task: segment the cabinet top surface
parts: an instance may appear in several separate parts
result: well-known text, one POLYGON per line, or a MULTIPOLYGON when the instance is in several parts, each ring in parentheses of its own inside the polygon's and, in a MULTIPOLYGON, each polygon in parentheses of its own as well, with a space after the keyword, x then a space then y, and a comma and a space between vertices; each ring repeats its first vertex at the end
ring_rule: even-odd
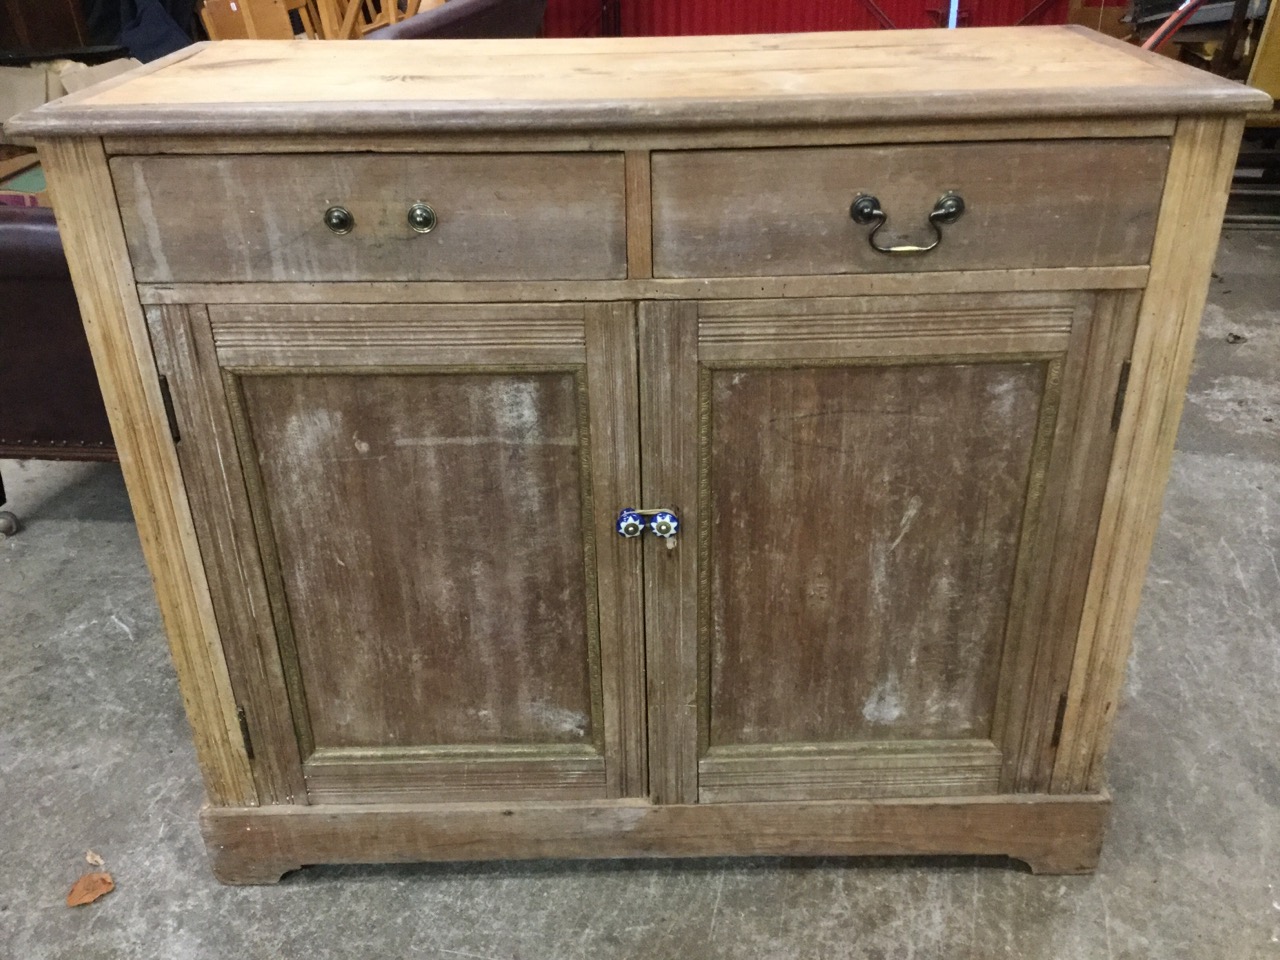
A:
POLYGON ((701 37, 358 42, 224 41, 195 45, 124 76, 23 114, 8 125, 10 134, 37 136, 128 134, 345 134, 447 130, 635 129, 738 125, 932 121, 1239 112, 1268 108, 1270 100, 1263 93, 1147 53, 1080 27, 1025 27, 701 37))

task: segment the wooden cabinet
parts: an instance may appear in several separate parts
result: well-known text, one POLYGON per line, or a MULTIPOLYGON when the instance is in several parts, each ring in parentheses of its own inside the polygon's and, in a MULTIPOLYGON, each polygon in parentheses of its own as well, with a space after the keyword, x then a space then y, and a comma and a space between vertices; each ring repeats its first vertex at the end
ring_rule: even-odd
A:
POLYGON ((31 112, 12 128, 39 138, 210 794, 202 825, 221 879, 264 883, 303 863, 489 857, 917 853, 1007 853, 1040 871, 1083 872, 1095 864, 1108 802, 1101 771, 1243 113, 1266 97, 1073 29, 899 33, 891 50, 877 35, 453 44, 424 59, 413 44, 353 45, 339 66, 316 44, 200 45, 116 84, 31 112), (639 536, 620 536, 619 514, 672 515, 639 536))

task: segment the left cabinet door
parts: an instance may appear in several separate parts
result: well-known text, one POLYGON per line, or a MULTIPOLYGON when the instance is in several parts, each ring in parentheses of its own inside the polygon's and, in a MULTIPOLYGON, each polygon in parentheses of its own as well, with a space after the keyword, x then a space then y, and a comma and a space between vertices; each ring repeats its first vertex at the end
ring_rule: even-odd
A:
POLYGON ((255 777, 265 803, 314 803, 561 800, 637 796, 645 794, 644 691, 639 549, 612 532, 617 508, 639 501, 634 310, 631 304, 391 305, 220 305, 152 307, 149 316, 158 364, 170 387, 179 434, 177 446, 233 683, 252 747, 255 777))

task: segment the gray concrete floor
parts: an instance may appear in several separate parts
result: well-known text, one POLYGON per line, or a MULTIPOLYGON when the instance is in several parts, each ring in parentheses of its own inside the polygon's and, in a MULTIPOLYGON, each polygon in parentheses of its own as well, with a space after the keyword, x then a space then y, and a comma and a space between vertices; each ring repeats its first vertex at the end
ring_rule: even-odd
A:
POLYGON ((119 472, 114 465, 3 463, 5 482, 28 528, 0 545, 0 959, 425 957, 494 960, 785 958, 888 960, 1280 958, 1280 422, 1280 234, 1237 232, 1224 240, 1137 635, 1136 650, 1109 768, 1115 806, 1101 866, 1091 877, 1034 877, 999 860, 710 860, 690 862, 513 863, 305 869, 274 888, 221 888, 210 875, 195 822, 202 795, 170 663, 119 472), (72 910, 62 901, 91 848, 104 856, 119 885, 96 905, 72 910))

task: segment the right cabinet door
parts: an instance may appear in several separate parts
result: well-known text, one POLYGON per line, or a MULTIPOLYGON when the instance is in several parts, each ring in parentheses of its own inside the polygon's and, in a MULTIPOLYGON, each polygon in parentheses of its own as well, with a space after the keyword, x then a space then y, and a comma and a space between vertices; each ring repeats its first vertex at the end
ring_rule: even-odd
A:
POLYGON ((648 540, 645 557, 652 792, 659 802, 702 802, 967 795, 1047 789, 1112 446, 1117 398, 1133 336, 1136 291, 647 303, 640 310, 643 487, 646 505, 676 508, 683 523, 675 541, 648 540))

